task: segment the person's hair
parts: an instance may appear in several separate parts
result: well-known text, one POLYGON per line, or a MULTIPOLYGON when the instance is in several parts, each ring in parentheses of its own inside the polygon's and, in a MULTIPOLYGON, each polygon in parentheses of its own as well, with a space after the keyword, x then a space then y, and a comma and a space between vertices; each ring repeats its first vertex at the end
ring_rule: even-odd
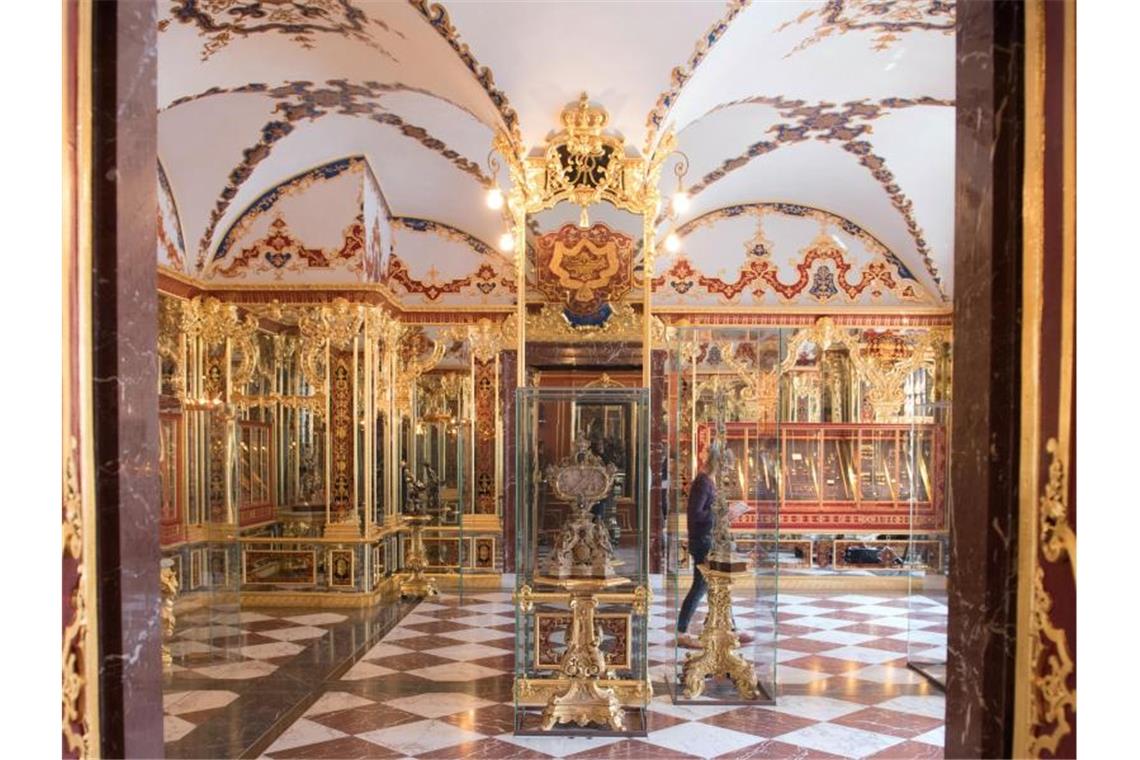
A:
POLYGON ((720 446, 714 443, 710 445, 706 452, 704 466, 706 470, 712 469, 714 464, 718 465, 722 464, 724 458, 720 446))

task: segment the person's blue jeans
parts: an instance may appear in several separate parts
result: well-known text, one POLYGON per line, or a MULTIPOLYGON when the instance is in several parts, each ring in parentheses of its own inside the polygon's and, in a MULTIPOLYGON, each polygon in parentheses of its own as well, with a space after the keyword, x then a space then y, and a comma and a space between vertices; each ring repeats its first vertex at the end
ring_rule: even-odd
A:
POLYGON ((698 565, 704 562, 711 548, 711 536, 706 536, 700 537, 690 537, 689 551, 692 559, 693 575, 693 582, 681 606, 677 628, 678 633, 686 633, 692 617, 697 607, 707 592, 707 582, 700 570, 698 565))

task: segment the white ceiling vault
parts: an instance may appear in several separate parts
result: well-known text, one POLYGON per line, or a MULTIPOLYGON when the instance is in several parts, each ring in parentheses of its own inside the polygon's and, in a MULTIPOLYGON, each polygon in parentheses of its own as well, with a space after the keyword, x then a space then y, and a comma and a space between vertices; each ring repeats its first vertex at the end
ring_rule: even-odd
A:
MULTIPOLYGON (((484 204, 485 191, 507 175, 493 176, 487 158, 495 132, 505 131, 525 149, 537 149, 559 125, 559 113, 583 92, 610 114, 609 128, 624 138, 630 152, 651 153, 670 129, 689 163, 684 183, 693 201, 684 215, 659 217, 659 240, 673 230, 684 240, 681 253, 658 253, 654 274, 656 298, 675 307, 768 306, 797 303, 898 308, 949 304, 952 296, 955 90, 954 3, 947 0, 583 1, 574 2, 310 0, 159 0, 159 263, 201 281, 302 284, 384 283, 408 308, 499 308, 513 302, 516 291, 511 260, 495 248, 509 220, 484 204)), ((640 236, 640 221, 625 212, 591 208, 591 218, 640 236)), ((533 228, 548 231, 577 218, 575 208, 541 214, 533 228)), ((676 189, 675 156, 667 159, 661 182, 666 197, 676 189)))

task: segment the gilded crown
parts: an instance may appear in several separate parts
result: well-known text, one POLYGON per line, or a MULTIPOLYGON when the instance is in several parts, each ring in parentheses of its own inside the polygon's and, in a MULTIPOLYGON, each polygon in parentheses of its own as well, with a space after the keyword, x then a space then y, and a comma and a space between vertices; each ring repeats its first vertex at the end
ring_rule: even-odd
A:
POLYGON ((569 133, 584 132, 598 133, 608 124, 608 114, 603 108, 590 105, 588 95, 583 92, 576 103, 567 105, 562 112, 561 119, 563 125, 569 133))

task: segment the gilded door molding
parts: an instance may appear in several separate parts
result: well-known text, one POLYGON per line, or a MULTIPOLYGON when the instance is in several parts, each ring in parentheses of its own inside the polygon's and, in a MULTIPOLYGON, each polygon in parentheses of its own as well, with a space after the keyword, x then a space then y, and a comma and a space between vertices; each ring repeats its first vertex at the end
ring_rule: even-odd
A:
POLYGON ((1076 678, 1075 650, 1069 639, 1075 632, 1076 559, 1075 506, 1075 478, 1070 471, 1076 443, 1072 436, 1074 360, 1075 292, 1075 1, 1053 4, 1035 0, 1026 6, 1026 139, 1024 199, 1021 448, 1019 476, 1019 537, 1016 683, 1013 756, 1018 757, 1075 756, 1076 678), (1061 129, 1047 119, 1049 98, 1060 92, 1061 129), (1049 28, 1063 30, 1063 40, 1046 39, 1049 28), (1045 222, 1059 212, 1061 217, 1060 231, 1045 222), (1060 150, 1060 177, 1049 167, 1060 150), (1053 13, 1064 14, 1062 23, 1046 23, 1053 13), (1050 77, 1061 77, 1061 87, 1049 89, 1050 77), (1059 293, 1056 301, 1046 300, 1045 292, 1059 293), (1049 189, 1060 179, 1060 193, 1049 189))
POLYGON ((91 84, 92 5, 89 0, 64 4, 64 124, 63 157, 65 175, 63 186, 63 295, 62 536, 63 592, 66 610, 62 633, 62 751, 65 757, 87 758, 100 756, 98 615, 94 486, 94 453, 92 435, 92 325, 91 284, 92 262, 91 214, 91 84))

